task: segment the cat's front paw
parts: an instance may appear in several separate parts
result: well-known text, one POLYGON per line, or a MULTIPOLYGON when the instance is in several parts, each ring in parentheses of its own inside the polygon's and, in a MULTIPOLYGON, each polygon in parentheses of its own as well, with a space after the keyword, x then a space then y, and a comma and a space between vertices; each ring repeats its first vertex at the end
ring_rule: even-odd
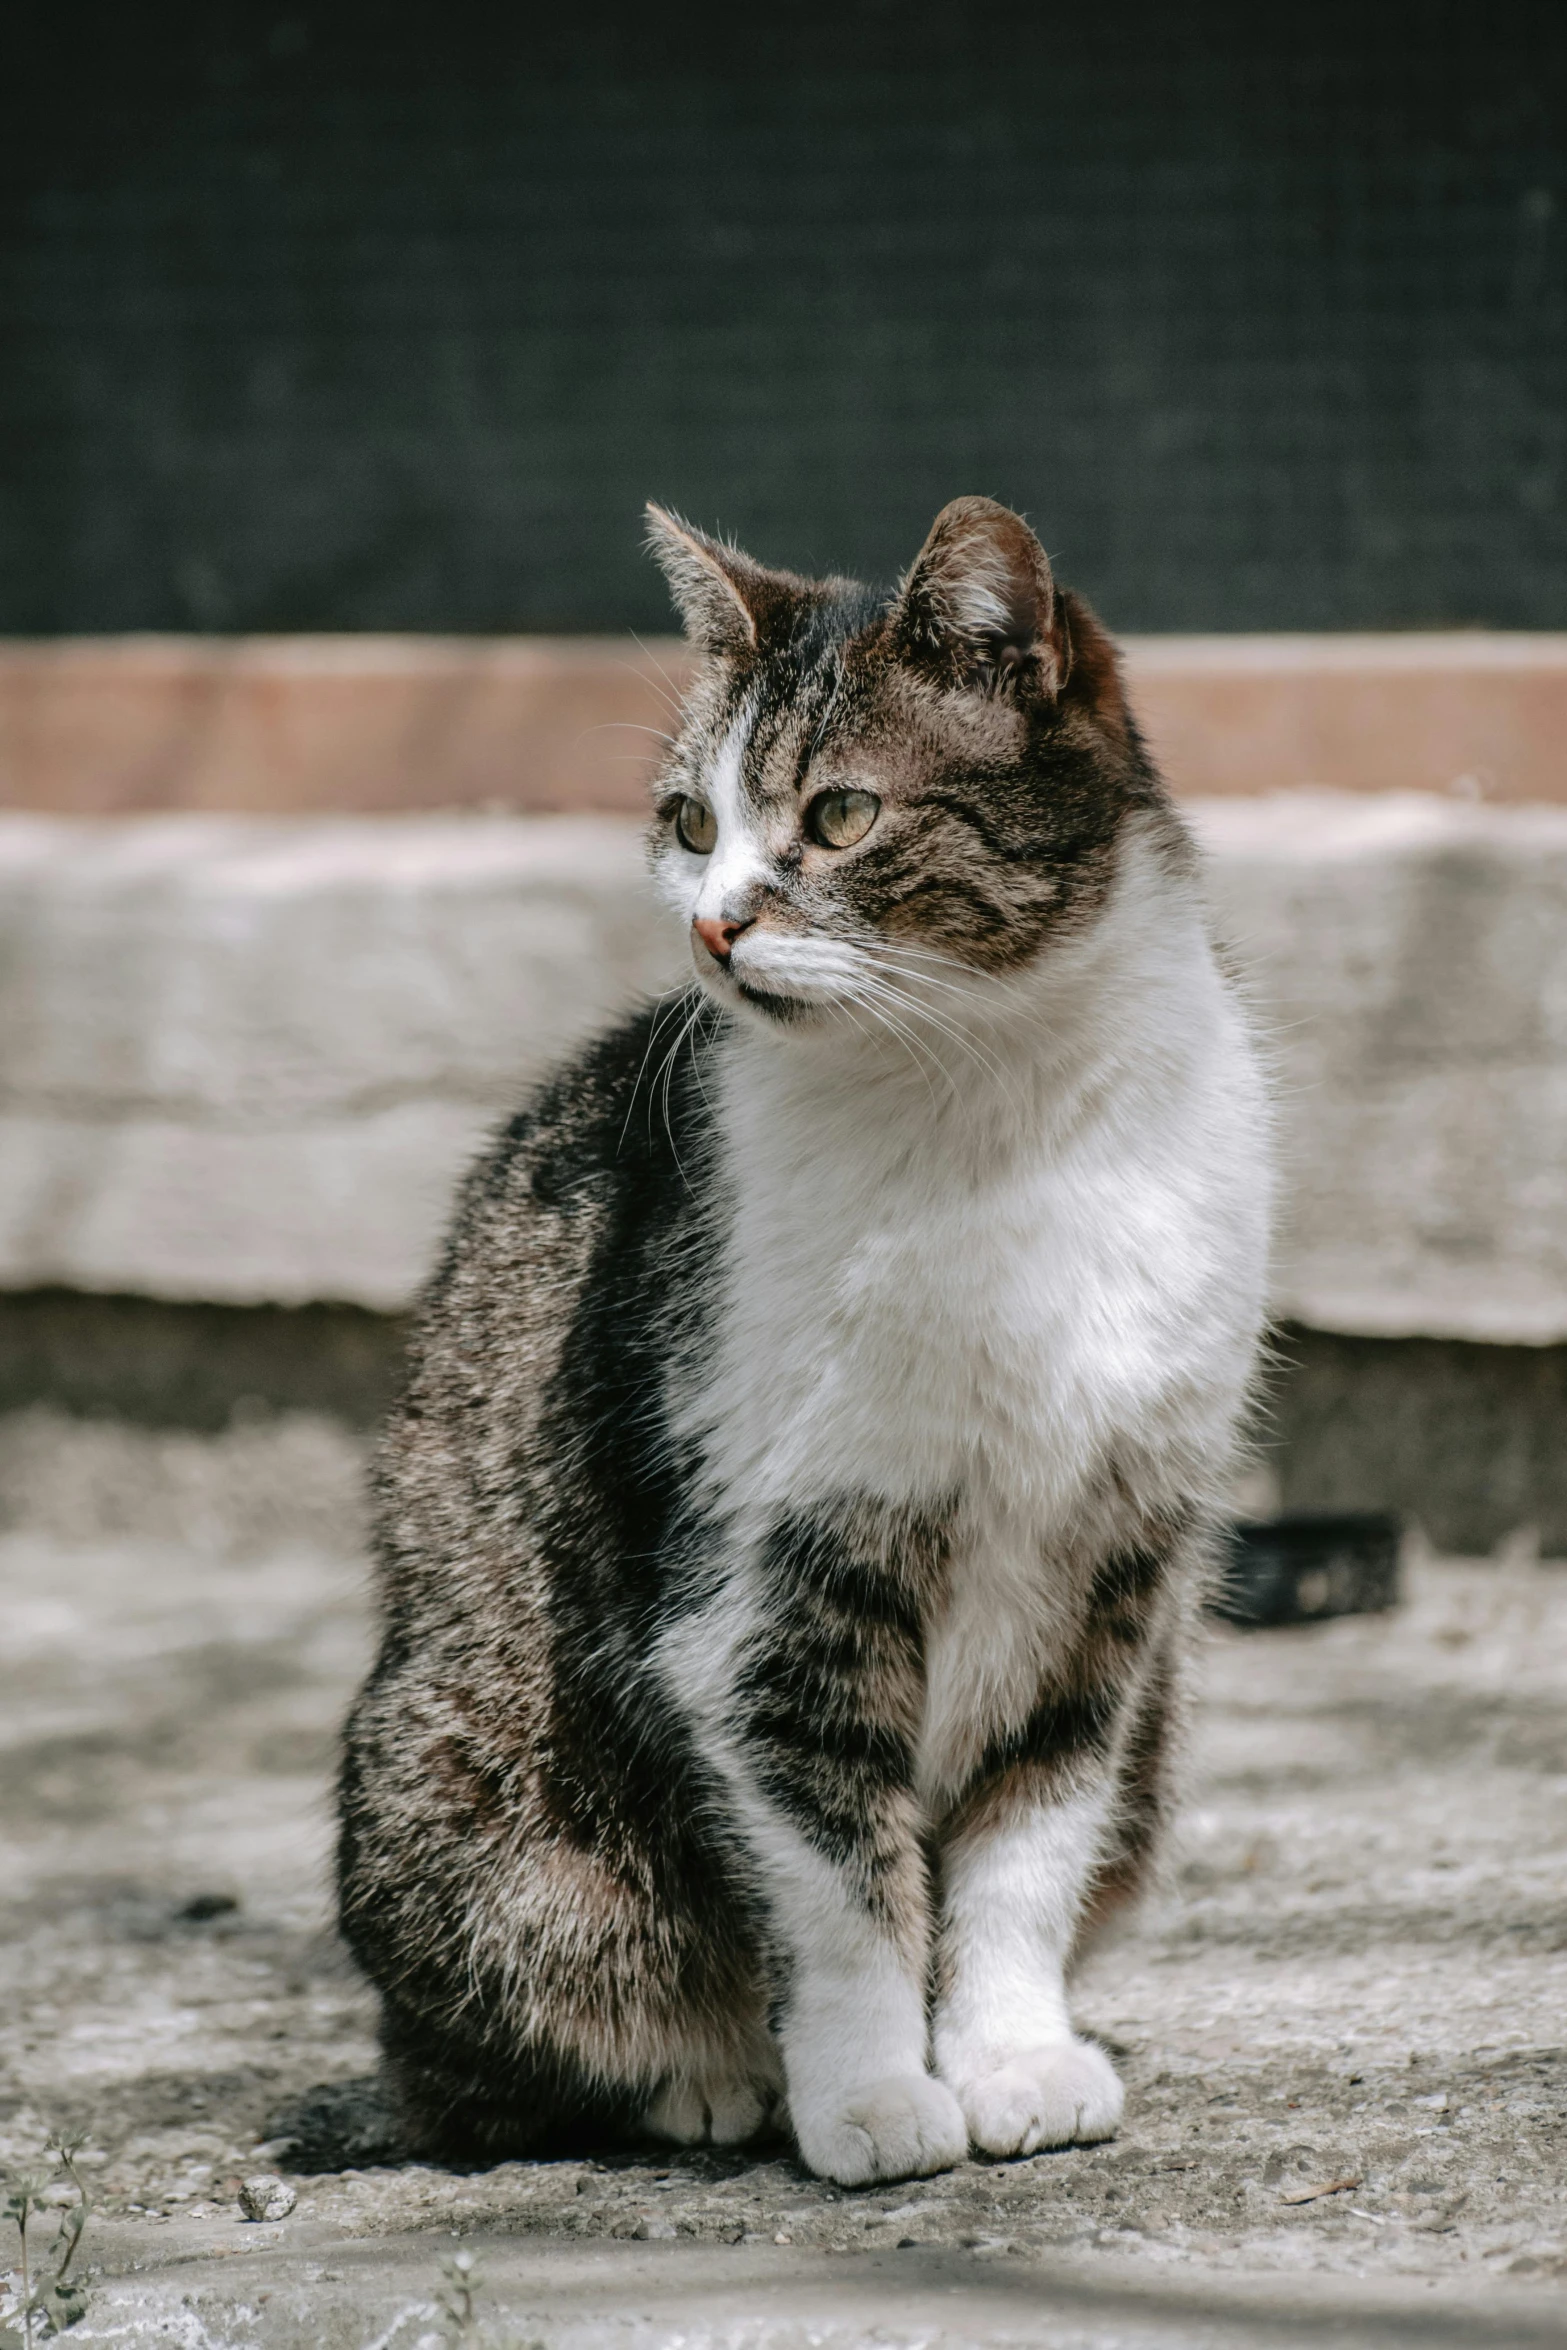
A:
POLYGON ((846 2186, 935 2173, 954 2167, 967 2156, 969 2133, 960 2104, 947 2087, 925 2074, 913 2073, 888 2076, 859 2086, 817 2112, 791 2113, 801 2157, 812 2171, 846 2186))
POLYGON ((1097 2142, 1115 2135, 1123 2109, 1125 2091, 1108 2058, 1092 2043, 1074 2039, 1017 2052, 1002 2065, 958 2085, 958 2096, 975 2147, 996 2157, 1029 2154, 1041 2148, 1097 2142))

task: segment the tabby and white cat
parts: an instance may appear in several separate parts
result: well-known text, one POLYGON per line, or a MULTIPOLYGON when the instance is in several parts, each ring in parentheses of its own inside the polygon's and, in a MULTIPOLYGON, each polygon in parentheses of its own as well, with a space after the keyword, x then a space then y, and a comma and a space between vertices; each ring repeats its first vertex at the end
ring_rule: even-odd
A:
POLYGON ((531 1100, 469 1177, 378 1466, 384 1645, 346 1731, 340 1857, 343 1927, 383 1996, 385 2061, 415 2143, 445 2152, 519 2152, 626 2131, 733 2143, 784 2117, 811 2169, 850 2184, 1112 2134, 1123 2092, 1106 2054, 1072 2030, 1063 1978, 1085 1918, 1138 1879, 1164 1813, 1181 1663, 1259 1343, 1269 1202, 1266 1102, 1245 1019, 1212 951, 1191 846, 1135 732, 1108 639, 1014 513, 969 497, 948 505, 896 593, 775 573, 654 509, 651 535, 703 664, 657 791, 652 853, 660 889, 689 929, 695 986, 605 1033, 531 1100))

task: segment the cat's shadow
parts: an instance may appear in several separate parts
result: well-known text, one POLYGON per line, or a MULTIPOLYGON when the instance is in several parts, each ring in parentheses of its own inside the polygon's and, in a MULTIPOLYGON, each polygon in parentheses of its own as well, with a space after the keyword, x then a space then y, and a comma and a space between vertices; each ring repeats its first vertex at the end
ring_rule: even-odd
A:
POLYGON ((638 2168, 649 2164, 699 2166, 705 2178, 732 2177, 756 2165, 794 2160, 793 2142, 783 2130, 767 2129, 742 2148, 684 2148, 584 2132, 561 2135, 516 2156, 432 2154, 411 2141, 379 2076, 372 2074, 316 2085, 271 2111, 266 2121, 264 2145, 291 2174, 315 2177, 352 2170, 416 2165, 459 2173, 486 2172, 513 2158, 540 2161, 587 2159, 604 2168, 638 2168))
POLYGON ((317 2084, 270 2112, 265 2125, 265 2144, 291 2171, 306 2176, 404 2163, 416 2158, 379 2077, 371 2074, 344 2081, 317 2084))

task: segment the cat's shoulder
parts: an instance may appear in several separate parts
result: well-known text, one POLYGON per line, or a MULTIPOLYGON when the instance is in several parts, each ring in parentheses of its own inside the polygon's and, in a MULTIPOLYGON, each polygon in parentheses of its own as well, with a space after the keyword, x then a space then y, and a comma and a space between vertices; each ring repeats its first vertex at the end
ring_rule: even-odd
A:
POLYGON ((509 1218, 534 1212, 581 1213, 617 1195, 661 1193, 702 1150, 706 1105, 693 1069, 693 1052, 702 1048, 718 1015, 684 997, 644 1003, 596 1033, 544 1077, 490 1141, 470 1170, 457 1202, 451 1237, 457 1246, 499 1213, 509 1218))

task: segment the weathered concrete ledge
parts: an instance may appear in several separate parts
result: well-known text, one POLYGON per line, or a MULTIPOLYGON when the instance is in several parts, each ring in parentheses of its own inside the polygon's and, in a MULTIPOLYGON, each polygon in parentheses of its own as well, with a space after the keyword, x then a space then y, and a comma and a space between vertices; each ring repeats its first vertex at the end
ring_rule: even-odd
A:
MULTIPOLYGON (((534 812, 636 811, 691 664, 679 640, 360 637, 288 638, 149 637, 0 643, 0 806, 87 815, 175 808, 236 813, 370 813, 467 806, 534 812)), ((1126 673, 1137 713, 1174 788, 1185 796, 1314 788, 1425 791, 1517 803, 1567 801, 1567 634, 1451 632, 1401 635, 1150 637, 1125 640, 1126 673)))
POLYGON ((668 982, 672 947, 643 884, 639 832, 624 820, 587 817, 271 821, 184 815, 104 823, 0 818, 0 1286, 49 1286, 231 1304, 345 1301, 387 1312, 406 1305, 427 1271, 455 1176, 484 1132, 563 1048, 616 1005, 668 982))
POLYGON ((1271 1044, 1278 1084, 1285 1197, 1274 1289, 1279 1313, 1316 1329, 1384 1338, 1429 1337, 1545 1346, 1567 1338, 1567 810, 1469 807, 1408 794, 1370 798, 1301 793, 1263 801, 1211 801, 1192 808, 1207 851, 1217 920, 1250 984, 1271 1044))
MULTIPOLYGON (((230 1305, 406 1307, 430 1263, 454 1178, 482 1134, 556 1054, 615 1006, 681 975, 682 952, 644 885, 636 827, 609 817, 260 820, 187 815, 92 823, 16 815, 0 818, 0 1288, 61 1289, 230 1305)), ((1196 804, 1218 920, 1248 978, 1278 1066, 1288 1200, 1275 1297, 1282 1316, 1333 1333, 1545 1346, 1567 1339, 1567 811, 1479 807, 1412 796, 1288 795, 1196 804)))

